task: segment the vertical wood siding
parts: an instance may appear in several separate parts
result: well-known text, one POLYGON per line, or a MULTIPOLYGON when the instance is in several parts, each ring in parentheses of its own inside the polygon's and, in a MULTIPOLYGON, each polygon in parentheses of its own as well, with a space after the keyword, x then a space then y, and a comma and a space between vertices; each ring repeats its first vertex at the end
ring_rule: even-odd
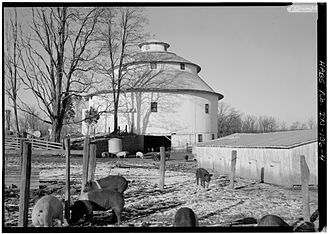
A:
POLYGON ((311 176, 310 179, 310 184, 316 185, 318 184, 317 177, 318 172, 317 163, 317 142, 289 149, 276 149, 254 148, 236 148, 214 147, 196 147, 197 159, 199 166, 212 171, 217 174, 224 175, 229 175, 231 166, 231 154, 232 150, 237 150, 236 175, 245 178, 254 179, 260 181, 261 179, 261 169, 264 168, 264 182, 273 184, 289 186, 301 184, 300 173, 300 155, 305 155, 307 164, 308 164, 311 176))

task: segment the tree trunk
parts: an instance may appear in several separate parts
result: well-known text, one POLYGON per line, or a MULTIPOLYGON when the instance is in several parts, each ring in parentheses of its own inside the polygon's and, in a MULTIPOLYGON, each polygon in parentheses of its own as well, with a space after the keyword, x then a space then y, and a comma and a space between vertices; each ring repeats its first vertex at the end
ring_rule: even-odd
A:
POLYGON ((17 108, 16 99, 14 102, 14 107, 13 105, 14 110, 15 124, 16 126, 17 136, 20 136, 19 125, 18 119, 17 108))
POLYGON ((118 129, 118 111, 116 107, 115 106, 114 113, 114 133, 117 133, 118 129))
POLYGON ((58 119, 54 119, 56 120, 52 121, 52 131, 51 140, 55 142, 60 142, 61 132, 63 124, 63 122, 58 119))

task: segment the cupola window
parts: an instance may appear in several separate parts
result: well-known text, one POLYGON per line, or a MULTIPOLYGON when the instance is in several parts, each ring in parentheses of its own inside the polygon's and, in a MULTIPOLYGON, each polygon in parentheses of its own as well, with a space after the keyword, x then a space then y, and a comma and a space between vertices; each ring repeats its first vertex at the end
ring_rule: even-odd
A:
POLYGON ((157 112, 157 102, 151 102, 151 112, 157 112))
POLYGON ((150 69, 154 69, 152 70, 157 69, 157 63, 150 63, 150 69))
POLYGON ((185 64, 184 63, 180 63, 180 68, 181 70, 185 70, 185 64))

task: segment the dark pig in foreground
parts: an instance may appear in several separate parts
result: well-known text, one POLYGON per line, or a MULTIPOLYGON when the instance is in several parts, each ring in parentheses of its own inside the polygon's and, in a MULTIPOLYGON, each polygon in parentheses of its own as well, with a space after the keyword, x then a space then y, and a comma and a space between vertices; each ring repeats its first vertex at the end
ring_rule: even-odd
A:
POLYGON ((95 181, 88 181, 85 185, 83 192, 89 192, 93 190, 100 189, 110 189, 115 190, 121 193, 122 193, 126 190, 128 186, 128 182, 124 177, 117 175, 111 175, 106 177, 95 181))
POLYGON ((264 215, 259 221, 257 226, 282 226, 289 227, 290 225, 286 223, 283 219, 278 216, 274 215, 264 215))
POLYGON ((71 215, 70 224, 77 223, 85 214, 86 216, 85 221, 91 221, 93 216, 93 211, 101 211, 112 210, 113 220, 116 216, 118 224, 121 222, 121 215, 124 205, 124 199, 121 193, 117 191, 108 189, 98 189, 82 194, 78 201, 77 200, 71 208, 71 215))
POLYGON ((176 227, 197 227, 198 225, 198 220, 196 215, 191 208, 183 207, 176 212, 174 219, 174 224, 172 224, 176 227))
POLYGON ((51 227, 53 224, 53 219, 58 219, 58 224, 61 226, 63 222, 63 207, 62 203, 59 199, 54 196, 48 195, 46 195, 39 199, 35 205, 32 211, 32 224, 36 227, 51 227))
POLYGON ((197 185, 199 185, 199 180, 201 181, 201 185, 202 185, 204 189, 205 187, 205 182, 207 182, 207 188, 209 185, 209 183, 211 179, 212 174, 209 173, 206 169, 202 168, 198 168, 196 171, 196 175, 197 185))

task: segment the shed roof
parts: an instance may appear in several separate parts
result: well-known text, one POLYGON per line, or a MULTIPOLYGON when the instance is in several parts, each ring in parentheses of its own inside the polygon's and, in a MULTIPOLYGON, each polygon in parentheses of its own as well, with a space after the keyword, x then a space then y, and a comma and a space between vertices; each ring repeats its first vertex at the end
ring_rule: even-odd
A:
POLYGON ((266 133, 238 133, 206 142, 200 143, 196 146, 205 147, 224 147, 228 148, 232 147, 237 148, 278 148, 287 149, 295 147, 314 142, 317 142, 317 130, 297 130, 295 131, 286 131, 266 133))

